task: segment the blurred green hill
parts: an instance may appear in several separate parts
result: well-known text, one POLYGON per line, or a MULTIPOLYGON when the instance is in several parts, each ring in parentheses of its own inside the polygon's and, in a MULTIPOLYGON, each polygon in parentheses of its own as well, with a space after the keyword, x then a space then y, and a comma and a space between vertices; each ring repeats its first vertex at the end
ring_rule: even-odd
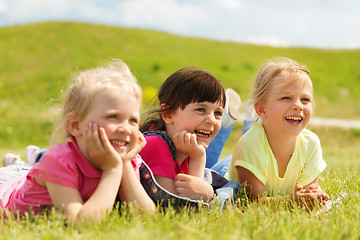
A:
POLYGON ((316 108, 316 116, 321 117, 360 119, 360 50, 330 50, 303 48, 280 48, 211 40, 178 36, 162 32, 139 29, 70 22, 50 22, 44 23, 5 27, 0 29, 0 148, 22 148, 29 144, 46 146, 57 114, 56 105, 59 94, 68 79, 78 71, 106 64, 112 58, 122 59, 129 65, 144 90, 144 103, 148 102, 162 82, 174 71, 185 66, 194 66, 211 72, 221 80, 225 88, 230 87, 234 89, 246 100, 250 93, 252 80, 258 69, 267 59, 278 56, 286 56, 308 66, 315 90, 316 108))

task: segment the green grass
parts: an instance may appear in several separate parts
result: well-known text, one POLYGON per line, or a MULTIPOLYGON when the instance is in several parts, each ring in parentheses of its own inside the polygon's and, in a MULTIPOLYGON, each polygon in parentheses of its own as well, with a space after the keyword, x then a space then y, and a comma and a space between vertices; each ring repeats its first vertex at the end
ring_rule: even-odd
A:
MULTIPOLYGON (((144 91, 144 105, 148 102, 156 90, 169 74, 184 66, 196 66, 209 71, 222 80, 225 87, 233 87, 245 100, 251 90, 251 82, 257 70, 266 59, 276 56, 287 56, 309 66, 314 84, 317 104, 316 115, 320 117, 333 117, 360 119, 360 50, 326 50, 299 48, 278 48, 182 37, 154 31, 78 23, 51 22, 38 24, 0 28, 0 124, 0 155, 11 151, 23 156, 23 149, 30 144, 46 147, 58 112, 56 106, 58 96, 66 81, 74 72, 104 64, 111 58, 121 58, 131 67, 144 91)), ((359 188, 360 130, 350 130, 318 127, 312 129, 321 139, 324 158, 329 165, 320 179, 320 184, 334 199, 339 192, 345 192, 349 195, 339 207, 317 217, 298 209, 291 211, 274 207, 251 204, 246 207, 242 206, 219 213, 214 210, 195 212, 189 211, 177 212, 173 210, 157 213, 153 216, 139 216, 121 210, 121 215, 115 212, 99 225, 91 225, 67 226, 59 215, 55 213, 47 217, 38 216, 16 221, 9 219, 5 221, 0 220, 0 233, 1 239, 203 239, 358 239, 360 235, 360 219, 359 215, 360 203, 359 188)), ((241 135, 241 124, 237 124, 221 155, 231 154, 234 144, 241 135)))
POLYGON ((248 99, 252 80, 261 64, 267 59, 277 56, 291 57, 301 63, 309 66, 314 84, 317 105, 316 115, 320 117, 334 117, 360 119, 360 87, 360 50, 324 50, 304 48, 279 48, 193 38, 183 37, 155 31, 70 22, 50 22, 0 28, 0 115, 0 149, 18 149, 28 144, 47 145, 55 118, 53 101, 57 99, 68 78, 78 71, 104 64, 112 58, 122 58, 131 68, 145 92, 144 103, 150 100, 154 92, 170 74, 181 67, 194 66, 210 71, 222 81, 224 86, 233 88, 241 95, 243 100, 248 99))
MULTIPOLYGON (((203 209, 198 212, 184 210, 180 212, 172 210, 156 213, 152 216, 147 215, 139 216, 135 213, 120 210, 121 214, 116 211, 100 225, 89 224, 91 225, 82 224, 78 226, 67 226, 59 214, 53 213, 47 217, 41 216, 29 217, 19 221, 7 220, 0 223, 0 235, 2 239, 120 239, 177 239, 304 239, 358 239, 360 232, 359 228, 360 222, 359 212, 360 206, 360 196, 359 163, 360 153, 357 148, 360 144, 359 131, 353 130, 318 128, 313 129, 322 140, 324 156, 328 166, 320 180, 320 184, 334 200, 339 192, 345 192, 349 194, 340 206, 318 216, 314 216, 300 209, 288 210, 279 207, 251 204, 247 206, 239 205, 234 209, 230 207, 221 213, 213 209, 209 212, 203 209)), ((240 131, 240 126, 238 124, 224 150, 224 154, 231 153, 232 142, 236 141, 240 131)))
MULTIPOLYGON (((116 211, 100 225, 89 224, 91 225, 82 224, 78 226, 67 226, 59 214, 54 213, 47 217, 39 216, 24 219, 20 221, 8 220, 0 223, 0 235, 2 239, 116 239, 120 238, 127 239, 187 239, 191 240, 200 239, 344 239, 358 239, 360 232, 359 228, 360 222, 359 212, 360 206, 360 194, 359 166, 360 152, 357 147, 360 143, 359 131, 336 128, 312 128, 322 141, 323 153, 328 166, 320 179, 320 184, 333 200, 339 192, 347 192, 347 197, 339 207, 325 213, 315 216, 299 209, 291 211, 279 207, 251 204, 247 206, 239 205, 234 209, 230 207, 221 213, 213 209, 209 212, 205 210, 197 212, 185 210, 181 212, 169 211, 156 213, 152 216, 147 215, 139 216, 135 213, 120 210, 121 214, 116 211)), ((240 123, 235 128, 225 147, 222 156, 230 153, 234 143, 240 135, 240 123)))

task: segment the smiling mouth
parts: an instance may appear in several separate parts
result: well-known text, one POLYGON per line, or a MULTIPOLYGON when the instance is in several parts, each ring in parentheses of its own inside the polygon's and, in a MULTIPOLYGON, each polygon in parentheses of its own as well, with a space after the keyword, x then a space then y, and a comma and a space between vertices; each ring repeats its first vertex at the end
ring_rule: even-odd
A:
POLYGON ((126 144, 126 142, 122 141, 112 140, 110 141, 113 145, 120 146, 125 146, 126 144))
POLYGON ((211 134, 211 131, 197 130, 194 131, 194 132, 197 136, 207 138, 209 138, 211 134))
POLYGON ((302 117, 295 117, 291 116, 289 117, 285 117, 286 120, 290 122, 300 123, 303 119, 302 117))

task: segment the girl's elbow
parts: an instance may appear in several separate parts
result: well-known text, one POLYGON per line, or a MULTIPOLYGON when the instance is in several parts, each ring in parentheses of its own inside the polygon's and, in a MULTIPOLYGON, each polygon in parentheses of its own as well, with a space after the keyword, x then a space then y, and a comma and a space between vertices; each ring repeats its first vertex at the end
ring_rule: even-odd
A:
POLYGON ((153 202, 151 205, 150 203, 147 209, 147 212, 152 215, 153 214, 154 214, 157 209, 155 204, 153 202))
POLYGON ((78 223, 84 222, 89 223, 95 223, 100 224, 109 213, 109 210, 105 209, 99 209, 91 211, 85 211, 85 209, 81 209, 76 215, 69 216, 71 220, 72 221, 78 223))
POLYGON ((152 200, 149 200, 152 202, 147 203, 147 204, 140 208, 140 213, 143 214, 148 214, 153 215, 157 209, 156 206, 152 200))

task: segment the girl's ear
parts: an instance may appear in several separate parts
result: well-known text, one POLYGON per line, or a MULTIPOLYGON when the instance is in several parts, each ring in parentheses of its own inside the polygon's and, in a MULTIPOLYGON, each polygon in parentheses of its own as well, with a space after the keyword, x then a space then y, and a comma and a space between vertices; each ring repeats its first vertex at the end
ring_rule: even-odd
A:
POLYGON ((75 137, 80 137, 82 134, 80 130, 79 118, 77 114, 71 113, 67 116, 66 121, 66 126, 71 135, 75 137))
MULTIPOLYGON (((163 120, 166 124, 171 124, 172 122, 172 114, 170 114, 166 111, 161 111, 160 114, 163 120)), ((160 105, 160 110, 163 110, 167 108, 169 106, 164 103, 160 105)))
POLYGON ((261 102, 256 102, 254 105, 255 110, 258 116, 262 118, 263 120, 265 116, 265 111, 264 104, 261 102))

